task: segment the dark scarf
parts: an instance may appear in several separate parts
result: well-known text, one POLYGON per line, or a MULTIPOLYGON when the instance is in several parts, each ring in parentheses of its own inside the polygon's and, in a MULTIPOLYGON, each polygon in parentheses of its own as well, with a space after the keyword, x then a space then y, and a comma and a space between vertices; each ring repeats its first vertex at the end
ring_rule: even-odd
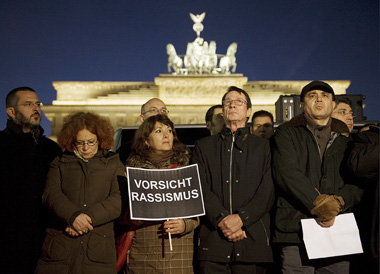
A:
POLYGON ((326 149, 328 141, 329 141, 331 134, 331 124, 332 120, 331 117, 326 125, 319 125, 309 117, 306 114, 305 117, 307 122, 307 126, 309 129, 313 134, 320 150, 320 155, 322 159, 326 149))
POLYGON ((170 150, 166 151, 162 151, 159 153, 152 151, 148 156, 147 160, 150 162, 155 166, 160 168, 169 162, 170 162, 170 160, 173 156, 173 150, 170 150))

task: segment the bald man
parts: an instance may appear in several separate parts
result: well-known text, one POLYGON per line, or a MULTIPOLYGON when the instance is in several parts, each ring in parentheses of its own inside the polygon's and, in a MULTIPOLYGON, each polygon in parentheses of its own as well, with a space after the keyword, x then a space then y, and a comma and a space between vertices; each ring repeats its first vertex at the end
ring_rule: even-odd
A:
POLYGON ((157 98, 153 98, 149 100, 144 104, 142 105, 141 110, 140 119, 141 123, 146 119, 150 117, 158 114, 167 115, 169 112, 166 107, 165 103, 161 100, 157 98))
MULTIPOLYGON (((153 98, 144 103, 141 107, 140 122, 143 123, 145 119, 158 114, 167 115, 169 112, 164 102, 158 98, 153 98)), ((132 140, 128 140, 127 142, 121 143, 121 146, 116 150, 119 154, 120 159, 124 165, 126 163, 126 159, 128 158, 131 151, 132 140)), ((122 138, 120 133, 118 138, 122 138)), ((120 142, 122 142, 121 139, 120 142)))

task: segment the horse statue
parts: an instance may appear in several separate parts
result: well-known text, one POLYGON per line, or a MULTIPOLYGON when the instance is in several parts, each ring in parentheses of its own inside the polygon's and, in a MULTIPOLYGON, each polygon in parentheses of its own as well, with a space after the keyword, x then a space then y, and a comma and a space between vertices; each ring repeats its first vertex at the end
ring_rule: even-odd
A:
POLYGON ((183 63, 182 59, 177 55, 175 48, 171 43, 167 44, 166 49, 168 56, 168 70, 169 74, 171 71, 171 69, 172 67, 175 74, 180 74, 181 72, 182 67, 183 63))
POLYGON ((230 67, 232 66, 231 72, 235 73, 237 64, 236 63, 236 59, 235 55, 237 51, 237 44, 238 43, 234 42, 232 43, 231 43, 227 50, 227 51, 226 55, 221 58, 219 66, 221 70, 221 73, 225 74, 229 74, 230 72, 230 67))
POLYGON ((215 70, 217 66, 217 62, 218 60, 216 52, 216 43, 215 41, 211 41, 209 45, 208 51, 205 57, 204 71, 207 73, 212 74, 210 73, 215 73, 215 70))
POLYGON ((184 56, 184 61, 185 69, 186 67, 188 73, 193 74, 202 74, 204 71, 207 55, 209 51, 208 45, 207 41, 204 41, 204 39, 200 37, 197 37, 194 42, 188 43, 185 58, 184 56))

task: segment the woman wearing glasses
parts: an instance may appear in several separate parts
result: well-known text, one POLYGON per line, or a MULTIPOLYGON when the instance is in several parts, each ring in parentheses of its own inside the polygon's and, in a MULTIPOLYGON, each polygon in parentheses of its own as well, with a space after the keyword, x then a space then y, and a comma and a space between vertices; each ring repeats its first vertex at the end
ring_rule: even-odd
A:
POLYGON ((116 261, 113 228, 113 221, 121 214, 121 200, 119 191, 118 180, 124 176, 124 168, 119 159, 118 155, 108 152, 113 143, 113 129, 109 121, 95 114, 79 112, 67 117, 61 131, 58 135, 58 142, 64 152, 63 156, 53 162, 49 171, 43 197, 43 201, 48 208, 52 216, 47 226, 42 254, 35 273, 116 273, 116 261))

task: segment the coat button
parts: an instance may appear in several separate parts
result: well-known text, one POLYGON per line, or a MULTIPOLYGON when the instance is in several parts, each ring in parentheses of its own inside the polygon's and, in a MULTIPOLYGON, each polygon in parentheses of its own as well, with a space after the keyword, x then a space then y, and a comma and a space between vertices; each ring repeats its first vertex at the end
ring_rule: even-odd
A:
POLYGON ((244 151, 240 150, 240 154, 241 153, 244 151))
POLYGON ((235 255, 240 256, 240 254, 238 253, 235 255))
POLYGON ((226 183, 229 183, 229 180, 226 180, 226 183))
POLYGON ((86 207, 87 205, 88 204, 83 204, 83 207, 86 207))
POLYGON ((240 181, 238 180, 234 181, 237 183, 240 181))
POLYGON ((230 152, 230 149, 226 150, 229 152, 230 152))
POLYGON ((227 258, 230 259, 230 256, 228 254, 227 258))

